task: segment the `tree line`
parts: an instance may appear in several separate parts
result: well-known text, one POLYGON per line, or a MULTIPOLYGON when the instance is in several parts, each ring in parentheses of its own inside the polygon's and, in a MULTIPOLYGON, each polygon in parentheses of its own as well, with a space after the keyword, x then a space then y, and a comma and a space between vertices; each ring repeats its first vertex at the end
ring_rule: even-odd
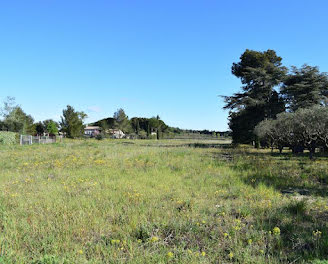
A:
MULTIPOLYGON (((17 105, 13 97, 7 97, 0 109, 0 113, 2 117, 0 121, 0 130, 15 132, 22 134, 41 135, 45 133, 53 136, 61 132, 68 138, 76 138, 84 136, 85 121, 87 117, 87 113, 76 111, 73 106, 68 105, 62 112, 61 120, 57 122, 51 119, 48 119, 41 122, 35 122, 32 116, 25 113, 21 107, 22 106, 17 105)), ((148 118, 144 118, 134 117, 130 119, 122 108, 116 111, 112 117, 101 120, 89 125, 101 126, 103 132, 102 134, 105 138, 105 131, 109 129, 119 129, 128 134, 134 134, 139 138, 149 138, 156 134, 156 138, 158 139, 162 137, 164 133, 168 134, 175 133, 176 128, 171 128, 162 121, 158 115, 156 117, 148 118)))
POLYGON ((165 122, 158 116, 150 118, 138 117, 134 117, 130 119, 125 113, 124 109, 120 108, 114 113, 113 117, 106 118, 93 123, 90 125, 100 126, 103 132, 109 129, 119 129, 126 134, 134 135, 135 137, 143 139, 150 138, 152 134, 156 134, 156 138, 159 139, 163 136, 164 133, 172 133, 172 128, 165 124, 165 122))
POLYGON ((61 122, 57 122, 51 119, 48 119, 43 121, 35 122, 32 116, 27 114, 23 111, 22 107, 16 104, 15 98, 11 97, 7 97, 0 109, 0 115, 2 118, 0 121, 0 131, 7 131, 14 132, 22 134, 39 135, 43 135, 45 132, 51 136, 57 135, 59 131, 64 132, 70 137, 75 137, 83 132, 84 125, 83 124, 83 119, 87 116, 82 112, 76 112, 73 107, 69 106, 63 110, 63 115, 61 118, 61 122))
POLYGON ((325 137, 328 133, 327 113, 328 95, 328 74, 320 71, 318 67, 305 64, 299 68, 293 66, 289 69, 282 65, 282 58, 278 56, 274 50, 268 50, 263 52, 251 50, 247 50, 240 56, 240 61, 232 64, 232 74, 241 80, 242 85, 241 91, 230 96, 224 96, 225 104, 224 108, 229 110, 229 121, 233 142, 237 144, 242 143, 266 146, 275 147, 282 151, 283 147, 290 147, 295 153, 308 148, 311 157, 316 148, 328 149, 325 137))

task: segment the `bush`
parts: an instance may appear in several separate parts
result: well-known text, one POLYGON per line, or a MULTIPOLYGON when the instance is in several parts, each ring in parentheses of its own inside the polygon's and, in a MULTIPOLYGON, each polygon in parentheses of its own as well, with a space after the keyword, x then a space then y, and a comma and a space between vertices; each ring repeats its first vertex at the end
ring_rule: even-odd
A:
POLYGON ((11 145, 17 144, 18 142, 18 134, 13 132, 1 131, 0 132, 0 144, 11 145))
POLYGON ((104 139, 104 135, 101 133, 99 134, 97 134, 95 138, 98 140, 103 140, 104 139))

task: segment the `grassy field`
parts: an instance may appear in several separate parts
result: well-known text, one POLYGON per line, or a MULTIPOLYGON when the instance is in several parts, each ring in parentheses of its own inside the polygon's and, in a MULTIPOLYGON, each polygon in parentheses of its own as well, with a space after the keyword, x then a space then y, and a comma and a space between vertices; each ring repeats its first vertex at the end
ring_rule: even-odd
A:
POLYGON ((257 151, 247 147, 233 149, 219 141, 152 141, 96 140, 80 141, 76 140, 52 145, 10 146, 1 146, 0 153, 0 263, 206 263, 328 263, 322 260, 328 259, 328 233, 327 229, 328 207, 327 199, 328 159, 320 156, 312 162, 306 157, 294 157, 288 153, 281 155, 263 150, 257 151))

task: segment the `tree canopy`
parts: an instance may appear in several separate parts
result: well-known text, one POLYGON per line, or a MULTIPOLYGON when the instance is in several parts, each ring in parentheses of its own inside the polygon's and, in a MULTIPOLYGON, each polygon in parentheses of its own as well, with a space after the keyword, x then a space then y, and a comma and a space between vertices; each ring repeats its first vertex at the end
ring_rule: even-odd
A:
POLYGON ((226 104, 224 109, 230 109, 229 122, 230 129, 232 130, 232 136, 235 143, 249 143, 255 139, 253 130, 257 123, 267 118, 273 118, 285 109, 284 103, 281 97, 275 89, 281 82, 288 70, 281 64, 282 58, 278 56, 275 51, 269 50, 262 52, 250 50, 247 49, 240 57, 240 61, 232 64, 232 74, 239 78, 242 84, 242 91, 231 96, 224 96, 226 104))
POLYGON ((292 66, 291 71, 285 78, 281 90, 281 92, 288 106, 291 111, 295 111, 300 108, 306 108, 311 107, 317 105, 327 105, 328 101, 328 74, 320 72, 318 67, 312 67, 306 64, 299 68, 292 66))
POLYGON ((316 148, 320 147, 328 149, 328 107, 318 106, 314 106, 310 108, 301 108, 294 112, 288 112, 279 114, 276 120, 267 120, 263 121, 256 126, 255 132, 261 140, 268 142, 273 147, 277 147, 281 152, 284 147, 289 147, 295 152, 300 149, 308 149, 311 158, 316 148))

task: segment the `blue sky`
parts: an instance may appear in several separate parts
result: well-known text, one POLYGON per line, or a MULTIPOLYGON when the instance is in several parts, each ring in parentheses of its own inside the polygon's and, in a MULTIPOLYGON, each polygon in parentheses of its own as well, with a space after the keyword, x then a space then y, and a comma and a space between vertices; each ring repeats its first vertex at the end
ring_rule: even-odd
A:
POLYGON ((120 107, 124 108, 129 117, 140 116, 150 117, 158 114, 169 125, 184 128, 220 130, 227 129, 227 111, 222 110, 223 102, 217 95, 229 95, 239 90, 240 82, 231 73, 231 65, 238 60, 245 49, 263 50, 273 49, 283 58, 283 62, 286 66, 307 64, 319 66, 321 71, 328 71, 328 15, 328 1, 324 0, 303 1, 299 0, 252 1, 172 0, 158 1, 128 0, 113 1, 107 0, 12 0, 0 2, 0 101, 9 95, 14 96, 23 109, 37 120, 52 118, 58 120, 67 103, 87 113, 89 122, 113 115, 114 111, 120 107))

